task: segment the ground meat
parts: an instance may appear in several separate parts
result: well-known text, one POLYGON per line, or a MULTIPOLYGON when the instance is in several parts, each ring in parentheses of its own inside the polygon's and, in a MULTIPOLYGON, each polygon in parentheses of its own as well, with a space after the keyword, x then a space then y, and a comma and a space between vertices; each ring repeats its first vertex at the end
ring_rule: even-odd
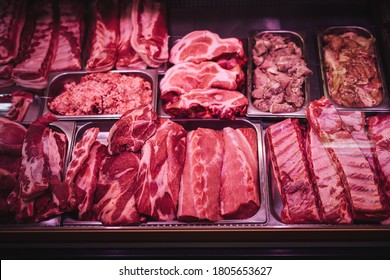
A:
POLYGON ((131 109, 136 107, 150 105, 152 101, 152 90, 150 82, 137 75, 126 75, 118 73, 108 72, 110 73, 95 73, 84 76, 79 83, 72 82, 64 85, 64 91, 55 98, 49 104, 49 109, 60 115, 80 115, 103 114, 122 114, 131 109))

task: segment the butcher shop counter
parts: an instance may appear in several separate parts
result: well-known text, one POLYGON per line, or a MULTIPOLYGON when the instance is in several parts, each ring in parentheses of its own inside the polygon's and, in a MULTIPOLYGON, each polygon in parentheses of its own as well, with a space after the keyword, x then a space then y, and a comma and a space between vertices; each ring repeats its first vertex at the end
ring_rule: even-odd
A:
MULTIPOLYGON (((2 252, 4 256, 33 258, 36 253, 46 256, 113 257, 197 255, 236 256, 258 256, 317 257, 321 256, 340 257, 367 257, 388 256, 390 226, 376 223, 368 223, 344 225, 302 224, 284 224, 273 210, 272 183, 265 181, 270 190, 265 193, 266 221, 261 223, 223 224, 207 224, 167 225, 159 224, 144 226, 106 227, 84 224, 63 224, 64 219, 57 223, 45 225, 21 225, 1 226, 0 231, 2 252)), ((318 100, 324 95, 317 38, 319 31, 328 26, 361 26, 369 28, 376 36, 381 57, 385 81, 389 81, 389 51, 388 26, 389 8, 385 1, 309 1, 302 0, 290 1, 178 1, 168 1, 169 28, 170 35, 180 37, 193 30, 202 29, 210 29, 224 37, 249 38, 250 31, 274 30, 279 29, 295 31, 303 35, 308 60, 308 66, 313 72, 309 79, 310 101, 318 100)), ((282 117, 251 116, 243 119, 257 125, 261 124, 261 140, 264 141, 265 129, 271 125, 286 118, 282 117)), ((268 167, 267 178, 270 172, 266 156, 263 163, 268 167)), ((300 122, 306 123, 305 117, 299 116, 300 122)), ((368 115, 376 115, 376 112, 368 112, 368 115)))

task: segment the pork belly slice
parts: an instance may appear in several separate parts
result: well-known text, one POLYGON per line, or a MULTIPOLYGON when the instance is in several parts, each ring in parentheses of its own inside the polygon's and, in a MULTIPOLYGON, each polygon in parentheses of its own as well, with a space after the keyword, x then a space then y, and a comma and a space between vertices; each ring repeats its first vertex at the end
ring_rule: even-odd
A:
POLYGON ((131 44, 134 49, 149 67, 156 68, 168 61, 168 30, 166 20, 166 8, 164 2, 152 0, 134 0, 131 18, 133 27, 133 31, 131 35, 131 44))
POLYGON ((68 166, 66 171, 65 180, 68 184, 72 184, 76 176, 82 167, 84 163, 87 159, 91 148, 93 144, 97 138, 99 132, 99 128, 93 127, 86 130, 83 135, 81 139, 77 142, 73 149, 70 162, 68 166))
POLYGON ((134 184, 138 172, 140 160, 138 155, 128 151, 117 155, 104 157, 100 171, 95 195, 93 211, 97 220, 101 221, 103 225, 107 225, 111 226, 118 225, 123 225, 138 224, 144 220, 139 214, 136 208, 136 202, 134 194, 134 184))
POLYGON ((374 143, 374 160, 378 168, 378 172, 380 177, 382 189, 386 192, 387 198, 390 199, 390 115, 378 115, 367 118, 368 129, 368 133, 370 138, 374 143))
POLYGON ((321 222, 317 205, 317 200, 310 177, 304 149, 304 141, 300 125, 298 119, 290 119, 290 118, 272 125, 267 128, 266 132, 271 160, 273 173, 283 205, 281 216, 282 221, 286 223, 316 223, 321 222))
POLYGON ((182 174, 185 156, 186 142, 186 132, 182 126, 174 122, 167 119, 161 119, 156 132, 150 139, 146 141, 141 151, 140 169, 137 177, 136 192, 137 207, 140 214, 150 217, 156 220, 171 221, 176 219, 176 215, 180 184, 180 179, 182 174))
POLYGON ((190 131, 187 135, 187 145, 183 173, 181 178, 178 205, 177 218, 182 221, 193 221, 200 220, 217 221, 221 219, 220 210, 220 204, 221 174, 223 159, 223 142, 222 133, 208 128, 200 128, 190 131))
POLYGON ((184 94, 194 89, 200 89, 217 88, 231 90, 235 90, 241 86, 244 81, 244 74, 240 66, 237 66, 229 70, 220 67, 217 63, 208 61, 197 64, 188 62, 175 65, 168 69, 165 74, 160 83, 161 98, 168 101, 173 101, 174 97, 180 95, 184 94))
POLYGON ((0 117, 0 154, 9 154, 18 156, 22 154, 22 148, 24 140, 26 135, 27 129, 22 125, 14 121, 10 120, 6 118, 0 117))
POLYGON ((311 127, 326 148, 340 175, 346 189, 351 206, 352 214, 354 220, 381 220, 388 215, 388 208, 386 200, 378 181, 376 174, 371 169, 368 161, 339 115, 337 111, 330 101, 324 97, 319 100, 311 102, 306 111, 306 115, 311 127))
POLYGON ((116 57, 117 47, 116 47, 119 30, 118 19, 118 0, 94 0, 92 4, 92 13, 91 30, 87 45, 87 59, 85 69, 91 71, 107 71, 115 67, 116 57))
POLYGON ((346 192, 341 178, 326 149, 310 127, 307 133, 307 156, 309 163, 314 186, 318 195, 320 215, 324 223, 337 224, 348 224, 352 223, 352 216, 346 192))
POLYGON ((157 113, 153 111, 151 106, 141 106, 129 111, 122 115, 120 119, 111 127, 108 137, 108 151, 111 155, 126 151, 138 152, 144 144, 156 131, 158 124, 157 113))
POLYGON ((177 42, 173 46, 170 51, 169 61, 173 64, 177 64, 185 62, 190 62, 199 63, 203 61, 216 61, 224 68, 230 69, 237 65, 237 64, 241 66, 245 64, 246 58, 242 43, 238 38, 229 38, 221 39, 218 34, 212 32, 207 30, 197 30, 187 34, 177 42))
POLYGON ((72 0, 60 0, 59 3, 59 25, 58 46, 55 52, 55 58, 50 67, 50 71, 78 70, 82 69, 81 58, 81 45, 83 40, 84 28, 84 6, 82 1, 72 0))
POLYGON ((117 54, 116 69, 127 69, 131 68, 140 69, 146 69, 147 65, 140 56, 134 49, 131 43, 131 38, 133 31, 132 14, 133 4, 134 0, 121 0, 120 3, 120 8, 119 31, 119 36, 117 44, 117 54))
POLYGON ((74 184, 72 186, 72 190, 77 207, 78 213, 78 220, 92 220, 93 216, 93 204, 94 196, 98 179, 98 176, 101 165, 102 160, 106 153, 106 147, 96 140, 92 145, 88 154, 88 156, 74 180, 74 184))
POLYGON ((260 207, 259 180, 258 170, 257 147, 257 138, 256 131, 251 128, 241 128, 235 129, 227 127, 223 129, 223 140, 224 148, 223 161, 221 173, 221 182, 220 201, 221 215, 226 219, 242 219, 249 218, 256 214, 260 207))
POLYGON ((6 116, 8 119, 19 122, 23 120, 28 110, 30 105, 33 101, 34 97, 32 93, 24 91, 18 90, 12 92, 12 106, 10 110, 8 112, 6 116))
POLYGON ((12 79, 12 74, 13 64, 6 64, 4 65, 0 65, 0 88, 8 87, 14 84, 14 83, 12 79))
POLYGON ((25 19, 26 0, 2 0, 0 3, 0 65, 8 63, 16 58, 18 53, 19 46, 20 40, 20 36, 24 25, 25 19))
POLYGON ((36 16, 35 24, 35 28, 27 49, 22 61, 15 66, 13 70, 12 77, 16 84, 29 88, 41 89, 46 87, 51 64, 54 59, 55 51, 58 45, 58 8, 55 1, 50 1, 38 0, 34 2, 33 8, 36 16))
POLYGON ((236 116, 244 116, 246 112, 248 104, 247 98, 241 93, 237 91, 232 91, 220 89, 195 89, 180 96, 177 101, 165 103, 163 107, 164 111, 175 117, 202 118, 212 118, 235 119, 236 116))

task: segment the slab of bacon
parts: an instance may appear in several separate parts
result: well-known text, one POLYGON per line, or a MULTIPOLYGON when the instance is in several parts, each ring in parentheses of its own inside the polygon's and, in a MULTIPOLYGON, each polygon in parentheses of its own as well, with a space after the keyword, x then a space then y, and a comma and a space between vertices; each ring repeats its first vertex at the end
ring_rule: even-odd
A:
POLYGON ((54 59, 55 51, 57 49, 58 41, 58 8, 55 1, 50 1, 38 0, 34 2, 33 8, 36 16, 35 23, 35 28, 27 49, 23 56, 23 60, 14 67, 12 75, 13 80, 19 85, 30 88, 41 89, 47 85, 47 81, 51 65, 54 59))
POLYGON ((114 68, 116 61, 116 56, 117 48, 116 46, 119 32, 118 15, 118 0, 94 0, 92 4, 92 17, 90 35, 88 44, 87 59, 85 69, 91 71, 106 71, 114 68))

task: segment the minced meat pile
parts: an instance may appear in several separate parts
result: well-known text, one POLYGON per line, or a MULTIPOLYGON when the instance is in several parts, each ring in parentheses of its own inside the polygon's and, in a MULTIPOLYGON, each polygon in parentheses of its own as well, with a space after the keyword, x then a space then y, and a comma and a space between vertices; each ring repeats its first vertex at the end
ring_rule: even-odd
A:
POLYGON ((150 105, 152 102, 152 90, 150 82, 137 75, 126 75, 113 72, 107 73, 97 73, 89 74, 81 78, 80 83, 72 82, 64 85, 64 91, 52 100, 49 104, 49 109, 60 115, 82 115, 105 114, 122 114, 131 109, 142 106, 150 105))

